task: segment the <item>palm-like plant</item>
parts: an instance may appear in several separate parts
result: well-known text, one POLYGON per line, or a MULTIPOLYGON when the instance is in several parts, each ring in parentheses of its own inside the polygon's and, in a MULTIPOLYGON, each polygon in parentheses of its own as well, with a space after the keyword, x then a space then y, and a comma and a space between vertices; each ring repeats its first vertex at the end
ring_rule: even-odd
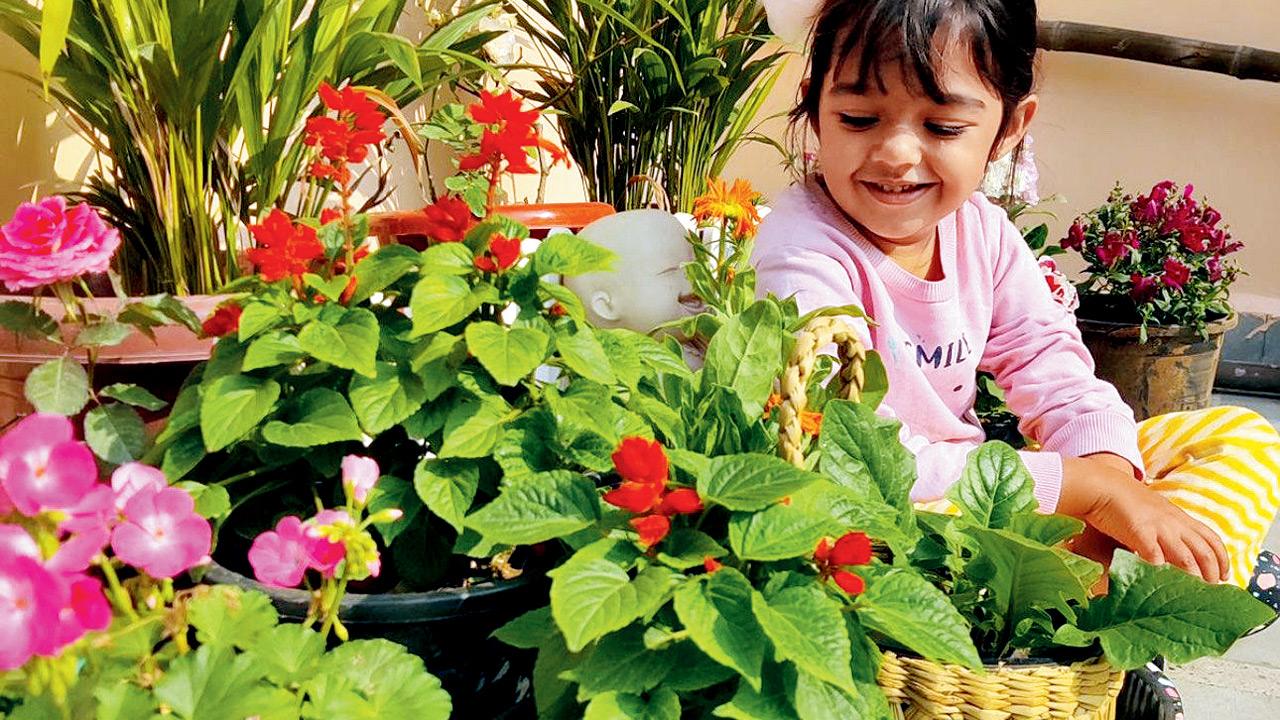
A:
POLYGON ((483 3, 449 22, 417 44, 393 33, 406 0, 47 0, 42 11, 23 0, 0 0, 0 28, 42 61, 49 89, 105 160, 80 195, 100 209, 125 237, 118 261, 130 292, 212 293, 236 275, 236 232, 241 225, 283 201, 300 177, 309 152, 301 141, 301 127, 313 110, 320 81, 374 87, 395 103, 407 103, 437 86, 486 69, 471 56, 489 37, 471 31, 492 3, 483 3))
POLYGON ((709 177, 719 176, 732 153, 750 136, 751 125, 778 76, 784 51, 766 46, 770 37, 762 7, 754 0, 508 0, 509 6, 546 55, 537 68, 541 91, 530 97, 555 110, 563 142, 583 171, 588 195, 621 208, 641 207, 653 199, 651 186, 629 182, 639 174, 656 180, 678 208, 688 210, 709 177))

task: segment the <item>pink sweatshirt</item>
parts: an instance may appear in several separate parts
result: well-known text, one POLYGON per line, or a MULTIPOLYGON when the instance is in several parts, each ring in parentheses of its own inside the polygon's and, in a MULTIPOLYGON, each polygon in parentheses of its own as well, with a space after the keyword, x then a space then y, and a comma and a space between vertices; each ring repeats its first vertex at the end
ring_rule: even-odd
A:
POLYGON ((911 498, 918 502, 940 499, 960 475, 970 451, 985 439, 974 410, 977 370, 990 371, 1005 392, 1008 405, 1021 419, 1020 432, 1040 442, 1043 451, 1020 453, 1033 476, 1041 512, 1053 512, 1060 497, 1063 458, 1108 451, 1130 460, 1140 477, 1143 472, 1134 416, 1111 385, 1094 377, 1092 359, 1083 344, 1072 315, 1053 299, 1035 258, 1003 211, 978 193, 938 226, 944 280, 927 281, 906 272, 861 235, 813 179, 782 193, 761 226, 754 250, 759 292, 796 298, 801 313, 820 307, 857 304, 877 323, 873 328, 855 320, 855 330, 882 355, 891 384, 880 413, 903 421, 902 440, 916 456, 918 477, 911 498))

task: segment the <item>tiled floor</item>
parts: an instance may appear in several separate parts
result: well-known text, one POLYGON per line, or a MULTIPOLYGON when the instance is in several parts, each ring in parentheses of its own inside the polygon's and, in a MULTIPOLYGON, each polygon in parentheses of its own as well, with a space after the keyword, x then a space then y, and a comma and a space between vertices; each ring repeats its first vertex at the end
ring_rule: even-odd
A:
MULTIPOLYGON (((1280 620, 1265 631, 1240 641, 1222 658, 1204 659, 1183 667, 1171 669, 1170 674, 1183 694, 1187 720, 1217 720, 1224 717, 1233 720, 1269 720, 1280 717, 1280 620)), ((1276 426, 1280 428, 1280 400, 1236 395, 1216 395, 1216 404, 1233 404, 1252 408, 1263 414, 1276 426)), ((1264 547, 1280 553, 1280 521, 1272 526, 1264 547)))

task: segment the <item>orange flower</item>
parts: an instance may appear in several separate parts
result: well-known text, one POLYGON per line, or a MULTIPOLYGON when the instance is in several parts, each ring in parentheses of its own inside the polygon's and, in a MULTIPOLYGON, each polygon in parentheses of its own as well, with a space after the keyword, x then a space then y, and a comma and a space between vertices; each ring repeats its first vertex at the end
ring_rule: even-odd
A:
POLYGON ((694 204, 693 216, 700 223, 716 220, 721 221, 728 220, 733 222, 734 234, 741 238, 753 236, 761 219, 754 203, 759 196, 746 180, 737 179, 730 188, 724 180, 708 178, 708 192, 695 199, 694 204))
POLYGON ((704 567, 707 573, 713 573, 723 567, 723 564, 711 556, 706 556, 704 559, 704 567))
POLYGON ((670 521, 668 517, 660 515, 649 515, 631 519, 630 524, 639 534, 640 543, 647 548, 656 544, 666 537, 670 530, 670 521))
POLYGON ((807 434, 815 436, 820 435, 823 418, 823 414, 809 411, 802 411, 800 418, 802 431, 807 434))
POLYGON ((772 410, 781 405, 782 399, 779 393, 772 393, 768 398, 763 409, 763 417, 768 418, 771 414, 772 410))

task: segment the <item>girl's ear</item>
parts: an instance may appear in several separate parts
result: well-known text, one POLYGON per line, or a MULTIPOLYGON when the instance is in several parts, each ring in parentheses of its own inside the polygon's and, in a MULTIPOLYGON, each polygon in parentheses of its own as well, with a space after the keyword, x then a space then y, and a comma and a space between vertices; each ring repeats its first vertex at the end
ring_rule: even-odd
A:
MULTIPOLYGON (((800 87, 800 98, 807 98, 811 85, 811 77, 806 77, 802 79, 800 87)), ((807 117, 807 122, 814 135, 818 137, 819 125, 818 118, 815 114, 807 117)))
POLYGON ((1038 95, 1032 94, 1019 103, 1011 116, 1007 127, 1002 137, 993 149, 991 160, 995 160, 1003 157, 1011 152, 1021 143, 1027 132, 1031 122, 1038 110, 1038 95))

